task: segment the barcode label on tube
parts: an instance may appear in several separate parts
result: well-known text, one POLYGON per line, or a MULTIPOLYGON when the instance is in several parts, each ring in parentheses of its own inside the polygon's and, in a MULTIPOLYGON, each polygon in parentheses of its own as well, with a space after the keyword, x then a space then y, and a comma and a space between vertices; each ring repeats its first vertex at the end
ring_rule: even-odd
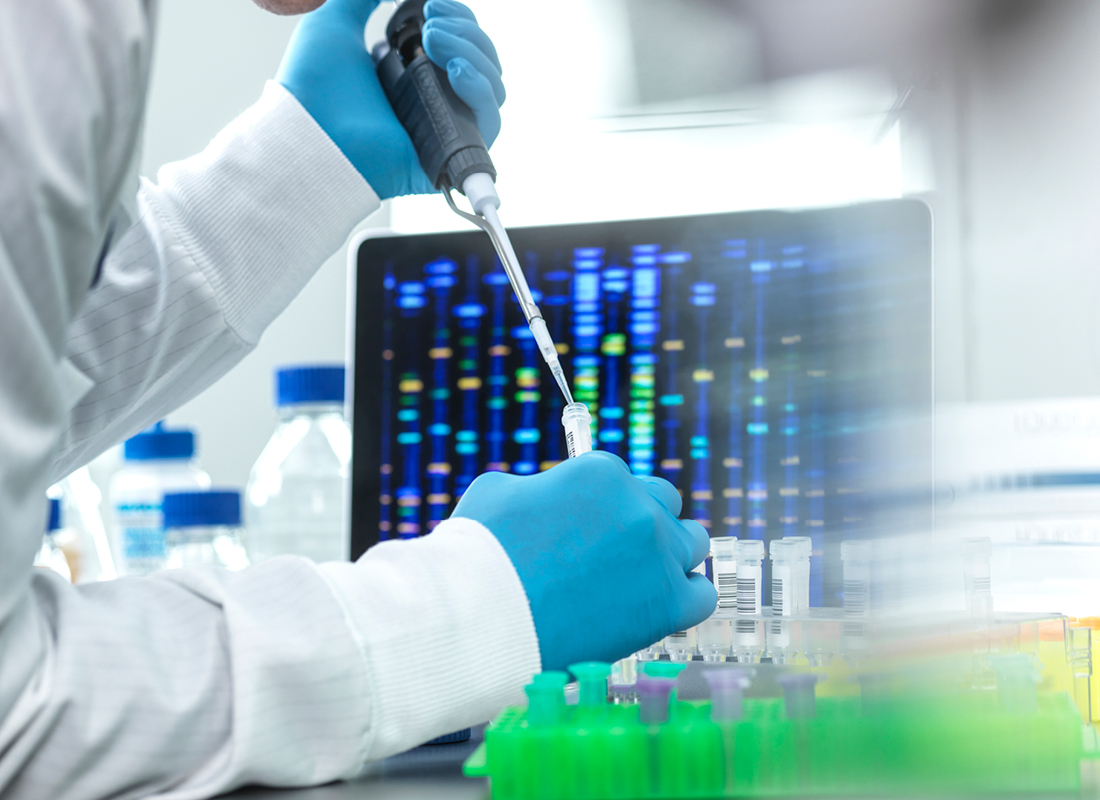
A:
POLYGON ((845 615, 850 616, 864 616, 866 609, 866 582, 861 580, 845 580, 843 584, 844 610, 845 615))
POLYGON ((737 601, 736 565, 720 562, 713 562, 715 585, 718 596, 718 608, 723 609, 735 608, 737 601))
POLYGON ((575 436, 573 431, 566 431, 567 449, 568 457, 572 458, 576 456, 576 449, 575 436))
POLYGON ((737 597, 736 610, 739 615, 754 615, 758 613, 757 602, 757 581, 753 578, 738 578, 736 582, 737 592, 737 597))

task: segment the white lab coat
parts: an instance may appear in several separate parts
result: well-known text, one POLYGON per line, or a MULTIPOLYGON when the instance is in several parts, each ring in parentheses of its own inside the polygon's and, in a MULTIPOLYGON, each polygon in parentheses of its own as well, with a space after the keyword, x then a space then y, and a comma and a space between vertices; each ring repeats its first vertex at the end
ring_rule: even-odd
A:
POLYGON ((213 383, 253 347, 264 330, 361 219, 378 207, 378 197, 291 95, 275 83, 200 155, 160 170, 159 185, 133 178, 148 78, 155 3, 138 0, 8 0, 0 3, 0 798, 202 797, 243 784, 305 785, 353 775, 367 762, 487 718, 516 697, 540 661, 524 589, 502 548, 487 530, 470 520, 450 520, 424 539, 375 547, 356 564, 315 564, 296 557, 276 559, 237 573, 200 568, 76 587, 32 565, 46 517, 45 487, 117 441, 140 430, 213 383), (113 216, 117 222, 99 281, 89 290, 113 216))

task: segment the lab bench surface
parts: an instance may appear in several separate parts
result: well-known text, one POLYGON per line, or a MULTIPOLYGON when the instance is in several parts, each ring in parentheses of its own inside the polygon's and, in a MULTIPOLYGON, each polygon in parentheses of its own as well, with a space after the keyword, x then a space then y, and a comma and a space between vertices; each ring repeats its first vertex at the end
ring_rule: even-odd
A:
POLYGON ((483 728, 477 728, 468 742, 420 747, 373 764, 363 776, 355 780, 302 789, 277 789, 261 787, 248 787, 218 798, 222 800, 483 800, 489 796, 488 780, 462 777, 461 765, 482 740, 483 728))

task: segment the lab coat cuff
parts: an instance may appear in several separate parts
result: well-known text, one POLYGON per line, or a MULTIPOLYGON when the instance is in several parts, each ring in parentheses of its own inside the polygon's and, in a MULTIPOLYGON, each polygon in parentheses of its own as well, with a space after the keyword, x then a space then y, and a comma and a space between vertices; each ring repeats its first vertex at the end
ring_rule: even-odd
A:
POLYGON ((318 566, 343 605, 349 626, 360 646, 372 691, 371 719, 363 741, 363 762, 397 753, 435 737, 490 720, 507 705, 523 702, 523 688, 540 668, 541 661, 534 624, 525 591, 507 554, 489 530, 474 520, 455 518, 441 523, 430 535, 414 540, 384 542, 370 549, 354 564, 328 563, 318 566))
POLYGON ((154 209, 168 223, 203 272, 219 300, 227 324, 246 342, 255 345, 264 329, 280 314, 329 256, 338 250, 356 225, 381 205, 375 192, 292 94, 277 82, 268 82, 259 101, 221 131, 201 154, 163 167, 158 174, 159 190, 152 193, 154 209))

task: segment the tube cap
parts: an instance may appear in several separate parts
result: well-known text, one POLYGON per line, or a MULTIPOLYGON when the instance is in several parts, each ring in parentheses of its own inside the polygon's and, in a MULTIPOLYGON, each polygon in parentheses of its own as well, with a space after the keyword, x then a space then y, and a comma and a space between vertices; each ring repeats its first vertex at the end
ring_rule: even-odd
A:
POLYGON ((343 403, 345 396, 345 367, 341 365, 324 365, 319 364, 282 367, 275 371, 275 403, 277 407, 302 403, 343 403))
POLYGON ((162 421, 127 440, 124 445, 123 454, 125 460, 190 459, 195 455, 195 433, 189 429, 166 430, 162 421))
POLYGON ((163 523, 165 528, 176 528, 202 526, 239 526, 241 521, 240 502, 240 492, 233 490, 210 490, 210 491, 166 493, 163 499, 163 523))
POLYGON ((49 508, 46 531, 51 532, 58 531, 61 527, 61 513, 60 500, 57 498, 49 498, 49 508))

